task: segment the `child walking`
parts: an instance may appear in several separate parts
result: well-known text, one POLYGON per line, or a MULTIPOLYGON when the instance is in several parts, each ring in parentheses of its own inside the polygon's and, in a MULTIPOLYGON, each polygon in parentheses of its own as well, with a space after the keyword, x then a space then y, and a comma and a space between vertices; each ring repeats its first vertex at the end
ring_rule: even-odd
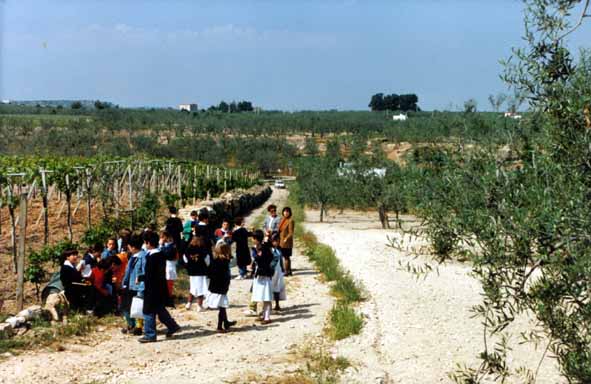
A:
POLYGON ((178 253, 176 243, 175 245, 173 237, 168 231, 161 231, 159 245, 160 243, 160 251, 165 255, 166 259, 166 277, 169 296, 172 300, 174 291, 174 283, 177 278, 177 267, 178 253))
POLYGON ((275 306, 274 310, 278 311, 281 310, 279 303, 279 301, 286 301, 286 291, 284 275, 283 256, 280 247, 280 238, 279 233, 274 233, 271 237, 272 251, 273 257, 273 261, 271 266, 274 271, 272 279, 273 293, 275 302, 275 306))
POLYGON ((210 308, 219 308, 217 331, 219 333, 225 333, 229 330, 231 326, 235 325, 237 321, 229 321, 227 315, 227 309, 229 306, 229 301, 227 295, 229 288, 231 277, 230 267, 231 255, 231 247, 223 240, 217 242, 213 254, 213 259, 210 267, 209 274, 210 279, 209 286, 209 294, 207 298, 207 306, 210 308))
POLYGON ((262 230, 257 230, 253 233, 253 237, 255 246, 253 250, 254 261, 256 265, 255 274, 255 278, 253 282, 252 293, 252 302, 263 302, 263 307, 262 324, 267 324, 271 323, 271 317, 270 319, 273 297, 273 293, 272 278, 274 274, 274 269, 272 268, 273 256, 269 242, 263 242, 265 235, 262 230))
POLYGON ((203 303, 205 298, 209 293, 208 289, 209 283, 207 275, 208 275, 208 268, 210 264, 211 258, 208 244, 203 236, 196 236, 192 238, 190 243, 183 258, 185 262, 190 279, 190 291, 185 309, 190 310, 194 298, 196 297, 200 312, 204 310, 203 303))

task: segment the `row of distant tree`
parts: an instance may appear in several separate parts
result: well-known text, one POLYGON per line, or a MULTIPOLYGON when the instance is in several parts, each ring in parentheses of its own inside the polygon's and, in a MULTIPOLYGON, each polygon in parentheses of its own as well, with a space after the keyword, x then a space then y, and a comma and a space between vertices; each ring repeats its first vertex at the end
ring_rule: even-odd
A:
POLYGON ((217 111, 225 113, 230 113, 249 112, 254 110, 252 102, 248 101, 243 101, 237 102, 233 101, 230 103, 226 103, 225 101, 221 101, 218 106, 212 106, 207 109, 210 111, 217 111))
POLYGON ((418 102, 418 96, 415 94, 404 94, 400 95, 396 94, 389 94, 377 93, 371 97, 369 105, 372 111, 419 111, 418 102))

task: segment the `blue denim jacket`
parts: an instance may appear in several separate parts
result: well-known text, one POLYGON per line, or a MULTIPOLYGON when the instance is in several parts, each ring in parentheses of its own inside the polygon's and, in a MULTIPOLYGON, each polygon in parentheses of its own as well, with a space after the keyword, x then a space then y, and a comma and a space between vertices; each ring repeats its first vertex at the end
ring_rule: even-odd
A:
POLYGON ((276 268, 277 264, 280 264, 282 272, 283 270, 284 272, 283 259, 282 254, 279 248, 272 248, 273 258, 273 260, 271 264, 271 268, 274 270, 276 268))
POLYGON ((138 292, 138 297, 143 297, 144 285, 144 281, 138 281, 139 276, 143 276, 145 272, 146 257, 147 253, 143 250, 142 250, 132 256, 128 262, 124 277, 122 287, 138 292))

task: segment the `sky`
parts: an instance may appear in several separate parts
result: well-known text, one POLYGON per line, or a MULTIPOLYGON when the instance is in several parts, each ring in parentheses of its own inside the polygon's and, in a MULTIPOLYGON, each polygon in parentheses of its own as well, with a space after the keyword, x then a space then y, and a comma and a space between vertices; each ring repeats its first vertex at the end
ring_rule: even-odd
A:
MULTIPOLYGON (((507 91, 499 76, 503 69, 498 60, 509 57, 512 47, 522 44, 523 14, 521 0, 216 0, 0 0, 0 98, 16 100, 63 99, 98 99, 129 107, 166 107, 195 102, 202 108, 226 100, 248 100, 265 109, 296 110, 366 110, 371 95, 378 93, 416 93, 422 110, 459 109, 470 98, 476 99, 480 110, 490 109, 488 95, 507 91)), ((573 37, 575 47, 591 41, 591 28, 586 26, 573 37)))

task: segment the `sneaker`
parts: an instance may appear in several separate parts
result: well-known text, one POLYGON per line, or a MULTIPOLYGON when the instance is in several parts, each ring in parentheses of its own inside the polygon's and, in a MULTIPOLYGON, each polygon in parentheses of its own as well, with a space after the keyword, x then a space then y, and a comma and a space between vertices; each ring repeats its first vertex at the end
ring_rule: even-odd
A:
POLYGON ((205 312, 207 309, 203 306, 202 305, 198 307, 198 312, 205 312))
POLYGON ((123 327, 125 328, 121 328, 121 330, 120 330, 122 334, 126 334, 130 333, 133 329, 132 327, 123 327))
POLYGON ((244 280, 244 277, 239 275, 236 279, 239 280, 244 280))
POLYGON ((254 311, 250 309, 246 310, 242 313, 244 314, 251 317, 257 316, 257 312, 254 311))
POLYGON ((156 338, 148 338, 144 336, 138 339, 138 342, 143 343, 149 343, 156 342, 156 338))
POLYGON ((166 338, 170 338, 182 328, 178 325, 175 328, 168 330, 166 334, 166 338))
POLYGON ((186 311, 187 310, 190 310, 192 305, 192 304, 191 302, 187 302, 185 306, 186 311))
POLYGON ((227 330, 223 329, 217 329, 216 331, 218 334, 222 334, 227 333, 227 330))
POLYGON ((266 324, 270 324, 272 322, 269 318, 269 320, 263 320, 262 319, 261 324, 266 325, 266 324))
POLYGON ((134 328, 132 333, 133 333, 134 336, 141 336, 143 334, 143 330, 140 328, 134 328))

